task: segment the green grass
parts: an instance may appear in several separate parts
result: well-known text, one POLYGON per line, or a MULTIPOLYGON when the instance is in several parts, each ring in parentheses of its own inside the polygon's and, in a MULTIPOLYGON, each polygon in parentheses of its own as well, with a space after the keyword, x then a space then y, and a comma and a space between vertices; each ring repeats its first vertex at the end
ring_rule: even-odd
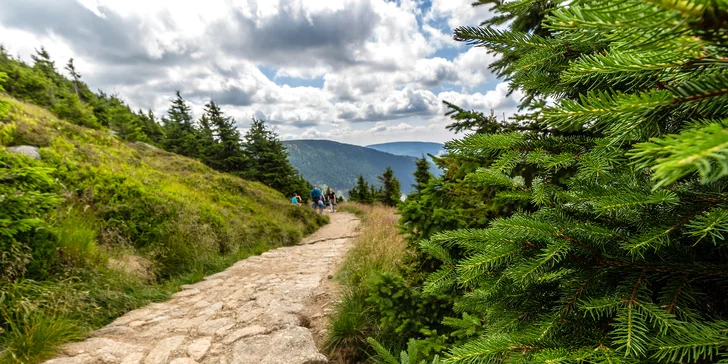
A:
MULTIPOLYGON (((64 342, 78 339, 91 330, 101 327, 124 313, 152 302, 166 300, 184 284, 196 282, 206 276, 223 270, 239 260, 277 247, 294 244, 327 222, 327 218, 291 205, 285 196, 261 184, 214 171, 197 161, 138 144, 123 142, 104 130, 92 130, 60 120, 44 109, 0 95, 0 102, 11 106, 0 118, 0 163, 10 161, 20 173, 27 169, 48 170, 55 184, 54 192, 61 202, 49 210, 38 226, 20 235, 25 248, 10 252, 7 261, 15 265, 7 272, 23 272, 22 276, 0 274, 0 363, 36 363, 48 357, 64 342), (24 160, 21 164, 4 149, 15 144, 40 146, 41 161, 24 160)), ((22 194, 32 197, 34 185, 11 174, 22 194)))
POLYGON ((361 219, 366 219, 366 214, 364 209, 366 209, 365 205, 360 204, 356 203, 346 202, 337 206, 337 210, 354 214, 361 219))
POLYGON ((359 214, 363 216, 360 233, 355 240, 336 276, 342 287, 343 295, 331 316, 325 346, 334 362, 339 363, 355 362, 361 359, 361 353, 368 349, 367 337, 376 335, 377 319, 370 314, 369 309, 370 305, 366 302, 369 292, 369 281, 381 274, 398 272, 399 265, 406 253, 406 243, 396 227, 397 217, 393 208, 349 203, 341 205, 340 210, 359 214))

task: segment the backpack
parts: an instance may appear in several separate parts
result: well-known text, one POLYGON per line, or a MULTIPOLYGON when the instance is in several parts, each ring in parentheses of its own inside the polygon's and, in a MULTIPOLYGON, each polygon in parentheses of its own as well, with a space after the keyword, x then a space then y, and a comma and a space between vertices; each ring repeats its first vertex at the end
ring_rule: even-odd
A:
POLYGON ((322 195, 322 193, 319 189, 315 188, 311 191, 311 197, 316 200, 320 199, 322 195))

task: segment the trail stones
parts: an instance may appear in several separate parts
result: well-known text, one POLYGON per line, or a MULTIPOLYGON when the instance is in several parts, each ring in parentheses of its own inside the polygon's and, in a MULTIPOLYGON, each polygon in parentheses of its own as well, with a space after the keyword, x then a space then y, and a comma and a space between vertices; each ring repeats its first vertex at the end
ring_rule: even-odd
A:
POLYGON ((144 364, 167 364, 171 354, 179 348, 185 340, 185 336, 175 336, 163 340, 153 348, 145 359, 144 364))
POLYGON ((187 352, 190 357, 196 360, 199 360, 206 354, 210 347, 212 342, 212 337, 204 337, 196 340, 191 344, 187 348, 187 352))
MULTIPOLYGON (((323 228, 306 240, 319 242, 282 248, 238 262, 225 271, 206 278, 198 283, 186 285, 167 302, 152 304, 119 317, 108 326, 92 333, 86 341, 67 345, 62 349, 63 356, 47 362, 47 364, 225 364, 242 363, 265 364, 308 364, 327 363, 327 359, 317 351, 311 330, 307 328, 312 321, 306 310, 309 299, 315 295, 321 284, 330 284, 326 279, 334 264, 343 257, 351 243, 346 239, 334 239, 336 235, 351 234, 354 225, 336 223, 341 218, 348 219, 345 214, 331 215, 334 223, 323 228)), ((324 308, 330 299, 318 298, 324 308)), ((317 335, 320 328, 314 328, 317 335)))
POLYGON ((178 359, 174 359, 170 364, 198 364, 198 362, 194 360, 187 358, 176 358, 178 359))
POLYGON ((269 335, 262 335, 254 336, 242 339, 233 346, 233 363, 242 363, 273 364, 283 363, 316 364, 323 364, 328 363, 328 359, 317 351, 310 332, 306 329, 302 327, 288 327, 288 328, 273 332, 269 335))
POLYGON ((227 336, 223 341, 223 344, 229 345, 238 340, 247 337, 262 334, 268 330, 264 327, 255 325, 254 326, 250 326, 236 331, 227 336))

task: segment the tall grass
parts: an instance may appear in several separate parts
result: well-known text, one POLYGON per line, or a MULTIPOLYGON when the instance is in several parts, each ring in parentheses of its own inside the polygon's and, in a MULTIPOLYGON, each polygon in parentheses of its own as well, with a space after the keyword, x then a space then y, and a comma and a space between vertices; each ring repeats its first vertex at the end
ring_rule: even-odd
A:
POLYGON ((397 265, 405 256, 407 244, 397 228, 398 215, 395 214, 396 209, 379 205, 368 205, 349 203, 346 206, 362 211, 364 216, 360 229, 360 233, 354 241, 354 246, 348 253, 343 264, 337 274, 337 279, 346 286, 355 287, 375 275, 382 273, 396 272, 397 265))
POLYGON ((336 276, 342 287, 342 297, 330 319, 330 323, 325 346, 335 362, 345 363, 355 361, 362 349, 368 345, 366 339, 374 334, 375 326, 366 301, 368 295, 366 282, 382 274, 397 272, 399 264, 405 256, 407 245, 403 236, 399 235, 396 225, 398 217, 395 213, 396 209, 377 205, 371 206, 352 203, 346 203, 339 207, 340 210, 363 214, 362 224, 360 226, 360 234, 355 238, 353 247, 348 253, 336 276))

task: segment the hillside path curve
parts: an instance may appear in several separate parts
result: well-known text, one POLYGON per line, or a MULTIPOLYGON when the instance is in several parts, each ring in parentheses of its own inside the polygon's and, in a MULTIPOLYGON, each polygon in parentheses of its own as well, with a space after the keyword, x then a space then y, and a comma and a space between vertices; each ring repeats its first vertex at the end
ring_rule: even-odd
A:
POLYGON ((151 304, 128 313, 89 335, 85 341, 65 345, 57 358, 49 360, 45 364, 248 364, 307 364, 328 363, 327 358, 318 351, 313 337, 316 333, 319 337, 322 332, 311 333, 311 322, 322 320, 320 313, 315 317, 306 317, 312 312, 321 312, 321 307, 312 309, 309 305, 322 303, 319 296, 332 297, 321 290, 349 248, 359 222, 353 214, 338 212, 330 215, 331 222, 295 246, 278 248, 238 262, 224 271, 207 277, 201 282, 186 286, 169 301, 151 304))

